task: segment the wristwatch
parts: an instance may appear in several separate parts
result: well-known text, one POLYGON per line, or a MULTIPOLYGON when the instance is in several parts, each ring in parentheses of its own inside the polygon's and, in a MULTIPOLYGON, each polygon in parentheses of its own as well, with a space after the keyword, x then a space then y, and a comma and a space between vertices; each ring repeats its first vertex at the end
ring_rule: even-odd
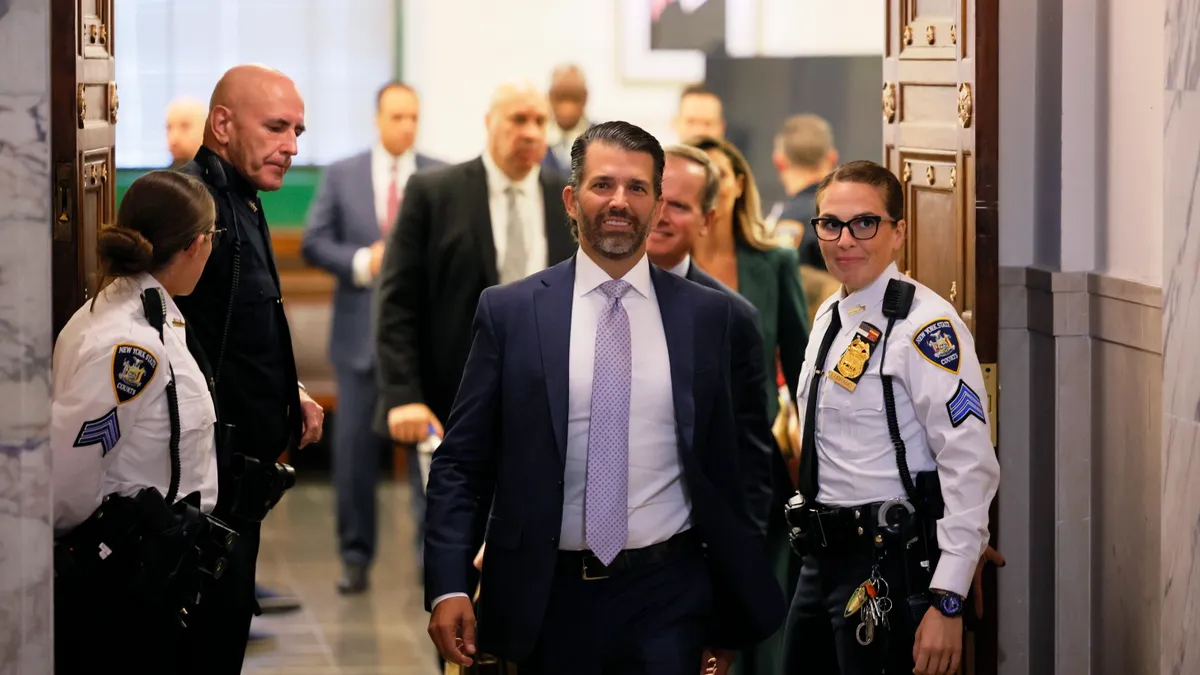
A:
POLYGON ((954 593, 946 591, 934 591, 931 604, 935 607, 945 616, 949 618, 956 618, 962 616, 964 609, 964 598, 954 593))

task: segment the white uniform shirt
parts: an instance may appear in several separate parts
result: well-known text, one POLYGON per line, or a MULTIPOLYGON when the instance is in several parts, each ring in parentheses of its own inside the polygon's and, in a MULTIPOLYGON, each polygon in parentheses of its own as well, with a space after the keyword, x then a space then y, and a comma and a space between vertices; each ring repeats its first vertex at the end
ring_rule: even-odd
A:
POLYGON ((202 511, 210 513, 216 502, 218 486, 215 440, 216 413, 203 375, 187 347, 183 316, 155 278, 149 275, 114 281, 98 297, 93 311, 90 301, 77 311, 63 329, 54 347, 51 439, 55 532, 61 535, 88 518, 110 493, 132 496, 145 487, 155 487, 166 497, 170 482, 170 425, 166 385, 174 368, 180 423, 180 479, 178 499, 199 490, 202 511), (167 302, 163 341, 144 315, 141 292, 156 286, 167 302))
MULTIPOLYGON (((489 208, 496 258, 497 269, 501 269, 507 249, 507 236, 509 225, 509 197, 507 190, 511 186, 517 190, 517 210, 526 251, 525 276, 547 268, 547 245, 545 231, 545 209, 540 179, 540 165, 536 165, 522 180, 513 182, 498 166, 486 149, 481 156, 485 168, 489 199, 489 208)), ((501 284, 517 280, 501 279, 501 284)))
MULTIPOLYGON (((651 278, 648 258, 644 257, 622 278, 632 286, 620 300, 629 318, 632 365, 628 438, 628 536, 625 548, 641 548, 661 542, 690 528, 691 504, 684 489, 676 429, 670 361, 661 314, 651 278)), ((595 363, 596 329, 608 299, 598 287, 612 278, 581 251, 577 253, 570 327, 569 380, 566 461, 564 475, 564 502, 559 547, 563 550, 587 550, 585 526, 588 443, 595 363)))
MULTIPOLYGON (((991 441, 983 376, 972 337, 951 305, 929 288, 906 278, 917 287, 909 316, 895 324, 888 340, 884 373, 892 376, 898 423, 906 448, 909 473, 938 470, 946 512, 936 527, 942 554, 930 587, 966 596, 978 561, 988 541, 988 510, 999 483, 999 467, 991 441)), ((853 393, 837 383, 834 372, 864 322, 885 333, 888 321, 881 309, 888 280, 902 277, 893 263, 871 286, 846 296, 844 288, 825 301, 817 312, 800 378, 798 404, 802 430, 819 346, 832 319, 831 305, 837 301, 843 327, 830 346, 818 392, 816 440, 819 488, 817 501, 828 506, 853 506, 905 497, 888 428, 880 369, 884 337, 880 335, 853 393)))

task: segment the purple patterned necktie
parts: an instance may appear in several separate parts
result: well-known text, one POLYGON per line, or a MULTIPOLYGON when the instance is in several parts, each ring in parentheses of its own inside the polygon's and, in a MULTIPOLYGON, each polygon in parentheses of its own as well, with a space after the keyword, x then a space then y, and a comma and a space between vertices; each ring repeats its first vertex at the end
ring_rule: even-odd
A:
POLYGON ((626 545, 628 530, 628 452, 631 382, 631 343, 629 318, 620 301, 621 296, 632 286, 622 280, 609 280, 598 287, 608 300, 599 320, 595 340, 595 356, 589 430, 586 491, 586 542, 593 553, 607 566, 626 545))

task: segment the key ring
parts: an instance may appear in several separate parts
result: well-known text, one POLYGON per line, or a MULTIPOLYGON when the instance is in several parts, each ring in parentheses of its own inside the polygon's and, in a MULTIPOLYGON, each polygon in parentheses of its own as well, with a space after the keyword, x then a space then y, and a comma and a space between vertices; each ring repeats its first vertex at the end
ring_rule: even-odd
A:
POLYGON ((867 629, 867 625, 865 622, 859 624, 855 632, 856 641, 861 645, 866 646, 870 644, 871 640, 864 638, 867 629))

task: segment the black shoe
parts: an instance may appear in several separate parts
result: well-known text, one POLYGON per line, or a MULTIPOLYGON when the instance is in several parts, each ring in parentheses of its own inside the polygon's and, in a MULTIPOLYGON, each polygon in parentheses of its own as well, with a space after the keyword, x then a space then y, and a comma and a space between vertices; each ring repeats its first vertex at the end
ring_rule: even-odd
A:
POLYGON ((295 611, 301 609, 301 604, 298 598, 273 591, 256 583, 255 590, 256 599, 264 615, 279 614, 295 611))
POLYGON ((356 563, 345 564, 343 570, 343 576, 338 580, 337 586, 339 593, 346 595, 351 594, 359 594, 366 590, 368 586, 368 570, 366 564, 356 563))

